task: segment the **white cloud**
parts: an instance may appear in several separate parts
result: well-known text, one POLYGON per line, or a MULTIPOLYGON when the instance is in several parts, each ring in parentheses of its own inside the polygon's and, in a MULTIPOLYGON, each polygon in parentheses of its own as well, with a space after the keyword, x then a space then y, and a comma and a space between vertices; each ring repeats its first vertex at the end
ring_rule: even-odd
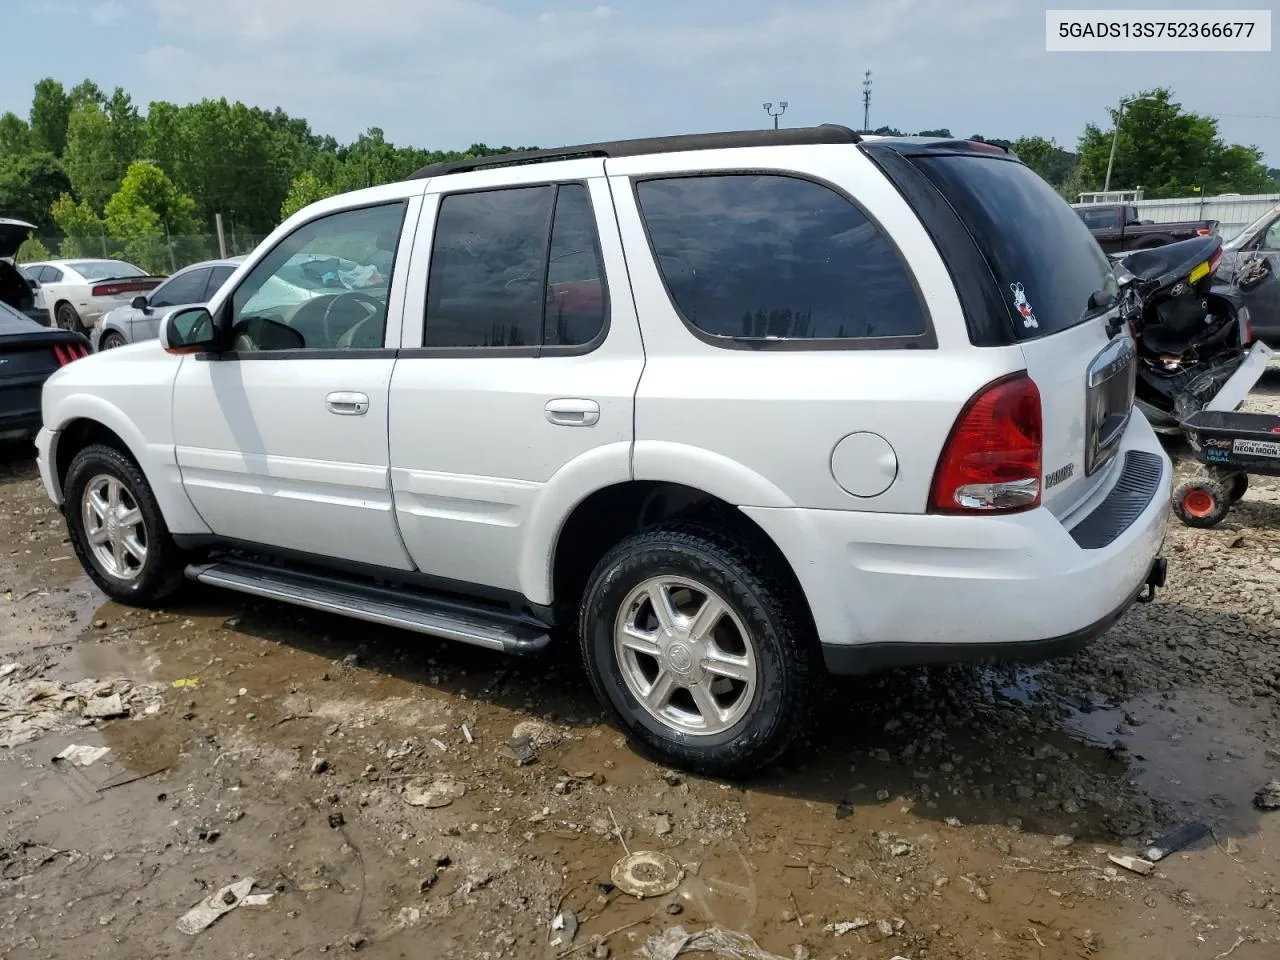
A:
POLYGON ((91 21, 98 26, 107 26, 117 21, 125 12, 123 6, 116 0, 105 0, 107 1, 92 8, 89 14, 91 21))

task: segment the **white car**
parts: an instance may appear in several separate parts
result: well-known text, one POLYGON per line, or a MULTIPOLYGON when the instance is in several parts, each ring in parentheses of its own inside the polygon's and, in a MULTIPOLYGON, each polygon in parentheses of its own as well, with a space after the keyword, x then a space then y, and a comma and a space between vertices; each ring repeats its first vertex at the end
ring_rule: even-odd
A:
POLYGON ((22 267, 24 273, 38 284, 37 292, 39 300, 48 311, 53 326, 86 335, 105 313, 128 303, 138 295, 148 293, 164 281, 164 277, 151 276, 133 264, 118 260, 85 258, 24 263, 22 267))
POLYGON ((1092 236, 1067 204, 1021 162, 991 145, 950 140, 863 139, 843 126, 622 142, 430 166, 408 180, 319 201, 278 227, 203 307, 164 316, 158 340, 101 353, 54 374, 44 389, 39 469, 87 572, 115 600, 158 605, 187 579, 516 654, 577 641, 597 696, 631 737, 669 762, 715 773, 741 773, 771 762, 802 730, 825 669, 846 674, 935 661, 1056 656, 1080 648, 1165 582, 1160 552, 1169 505, 1171 462, 1133 402, 1135 349, 1126 331, 1113 335, 1115 278, 1092 236), (314 257, 307 300, 279 296, 301 255, 314 257))

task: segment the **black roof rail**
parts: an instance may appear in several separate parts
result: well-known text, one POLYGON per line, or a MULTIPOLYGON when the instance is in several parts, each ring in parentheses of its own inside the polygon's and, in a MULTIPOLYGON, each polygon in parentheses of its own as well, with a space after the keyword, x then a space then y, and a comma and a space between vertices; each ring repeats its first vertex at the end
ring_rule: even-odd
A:
POLYGON ((584 158, 613 158, 699 150, 765 146, 787 146, 821 144, 855 144, 861 141, 860 135, 848 127, 832 124, 824 124, 814 127, 710 133, 605 142, 552 149, 525 151, 430 164, 416 171, 407 179, 419 179, 476 170, 584 158))

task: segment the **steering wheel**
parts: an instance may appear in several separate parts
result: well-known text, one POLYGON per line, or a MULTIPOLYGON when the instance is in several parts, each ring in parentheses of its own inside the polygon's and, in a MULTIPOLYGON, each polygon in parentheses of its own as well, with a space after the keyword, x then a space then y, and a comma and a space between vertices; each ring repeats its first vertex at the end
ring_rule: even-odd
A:
POLYGON ((370 308, 367 316, 354 322, 358 323, 375 315, 384 308, 384 303, 369 295, 358 291, 349 291, 342 294, 336 295, 327 305, 322 317, 322 327, 325 344, 331 344, 335 342, 330 330, 330 317, 332 312, 337 304, 349 300, 360 303, 370 308))

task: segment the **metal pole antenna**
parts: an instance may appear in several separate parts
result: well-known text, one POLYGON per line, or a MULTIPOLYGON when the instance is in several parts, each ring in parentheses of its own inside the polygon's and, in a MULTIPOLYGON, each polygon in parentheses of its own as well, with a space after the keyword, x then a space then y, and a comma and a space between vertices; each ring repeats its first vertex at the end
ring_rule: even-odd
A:
POLYGON ((1108 163, 1105 175, 1103 193, 1107 193, 1109 190, 1118 141, 1118 135, 1120 123, 1126 101, 1121 100, 1117 114, 1108 163))
POLYGON ((1121 99, 1117 114, 1109 158, 1105 176, 1103 194, 1109 191, 1113 167, 1117 149, 1119 127, 1125 106, 1130 103, 1148 100, 1158 99, 1150 96, 1141 96, 1126 100, 1121 99))
POLYGON ((871 71, 867 70, 864 75, 863 88, 864 116, 863 133, 869 133, 869 113, 872 88, 871 71))
POLYGON ((767 102, 762 105, 766 113, 773 118, 774 130, 779 129, 779 118, 786 110, 788 106, 788 101, 780 101, 777 105, 778 109, 775 113, 773 102, 767 102))

